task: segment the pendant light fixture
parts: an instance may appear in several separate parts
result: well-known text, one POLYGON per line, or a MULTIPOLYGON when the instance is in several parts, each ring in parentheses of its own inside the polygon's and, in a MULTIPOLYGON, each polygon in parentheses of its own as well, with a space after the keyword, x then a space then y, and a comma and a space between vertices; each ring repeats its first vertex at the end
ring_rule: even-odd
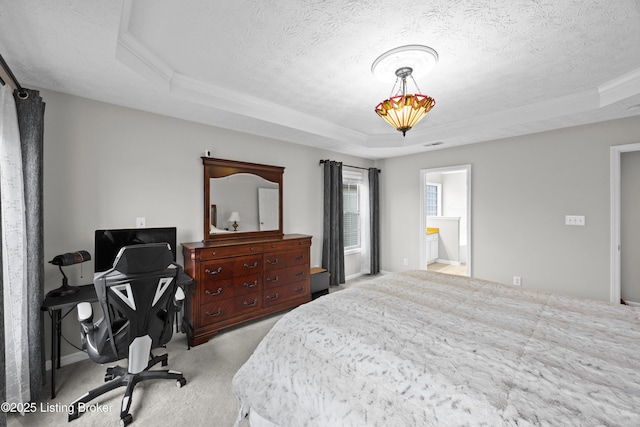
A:
POLYGON ((435 100, 431 97, 421 94, 413 75, 417 73, 421 75, 427 74, 435 65, 438 59, 438 53, 430 47, 419 45, 409 45, 393 49, 378 57, 372 66, 372 74, 383 81, 388 81, 390 76, 395 75, 395 82, 390 97, 378 104, 375 108, 377 114, 397 130, 403 133, 403 135, 422 119, 435 105, 435 100), (417 90, 414 94, 407 93, 407 78, 412 80, 417 90), (391 73, 392 69, 396 72, 391 73))

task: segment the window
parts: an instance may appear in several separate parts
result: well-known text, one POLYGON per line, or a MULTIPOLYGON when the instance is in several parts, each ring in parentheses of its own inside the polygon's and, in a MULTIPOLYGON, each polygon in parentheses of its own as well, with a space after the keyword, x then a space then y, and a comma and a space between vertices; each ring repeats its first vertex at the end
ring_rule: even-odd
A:
POLYGON ((361 177, 352 177, 344 173, 343 178, 343 214, 344 236, 344 241, 345 251, 352 250, 360 249, 361 210, 360 202, 361 182, 361 177))
POLYGON ((441 184, 437 183, 426 182, 426 198, 425 196, 426 203, 426 212, 427 216, 442 216, 441 206, 442 202, 441 189, 441 184))

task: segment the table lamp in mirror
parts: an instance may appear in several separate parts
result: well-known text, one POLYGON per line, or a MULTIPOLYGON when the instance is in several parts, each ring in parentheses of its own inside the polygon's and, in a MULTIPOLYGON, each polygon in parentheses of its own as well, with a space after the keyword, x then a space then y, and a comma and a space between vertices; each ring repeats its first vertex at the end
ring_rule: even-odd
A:
POLYGON ((240 221, 239 213, 237 212, 232 212, 228 220, 229 222, 233 223, 232 225, 234 229, 234 231, 237 231, 238 226, 238 222, 240 221))

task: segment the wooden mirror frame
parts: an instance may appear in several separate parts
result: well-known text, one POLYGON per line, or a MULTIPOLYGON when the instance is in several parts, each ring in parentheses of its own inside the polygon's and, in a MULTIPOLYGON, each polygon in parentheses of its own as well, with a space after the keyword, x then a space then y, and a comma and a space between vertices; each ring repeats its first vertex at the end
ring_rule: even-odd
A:
POLYGON ((266 165, 230 160, 221 159, 206 157, 202 157, 204 174, 204 242, 217 242, 226 240, 267 239, 279 237, 283 237, 283 179, 284 167, 266 165), (211 206, 212 202, 210 192, 210 179, 225 177, 240 173, 244 173, 256 175, 268 181, 278 184, 279 196, 278 204, 279 202, 278 229, 276 230, 239 232, 214 234, 210 234, 211 216, 211 206))

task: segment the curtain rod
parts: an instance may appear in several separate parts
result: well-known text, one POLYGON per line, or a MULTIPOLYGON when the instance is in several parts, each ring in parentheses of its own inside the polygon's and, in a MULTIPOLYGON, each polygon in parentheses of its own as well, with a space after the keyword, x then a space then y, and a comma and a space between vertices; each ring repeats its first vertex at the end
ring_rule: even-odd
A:
POLYGON ((22 99, 28 98, 28 92, 21 86, 13 73, 0 53, 0 66, 4 72, 0 77, 0 81, 4 84, 6 83, 2 77, 3 75, 11 81, 6 82, 15 90, 18 90, 18 96, 22 99))
MULTIPOLYGON (((362 167, 349 165, 343 164, 343 166, 358 169, 364 170, 368 170, 371 168, 366 168, 362 167)), ((326 162, 332 161, 330 160, 320 160, 319 163, 320 165, 326 162)), ((381 173, 381 170, 376 168, 379 173, 381 173)))

